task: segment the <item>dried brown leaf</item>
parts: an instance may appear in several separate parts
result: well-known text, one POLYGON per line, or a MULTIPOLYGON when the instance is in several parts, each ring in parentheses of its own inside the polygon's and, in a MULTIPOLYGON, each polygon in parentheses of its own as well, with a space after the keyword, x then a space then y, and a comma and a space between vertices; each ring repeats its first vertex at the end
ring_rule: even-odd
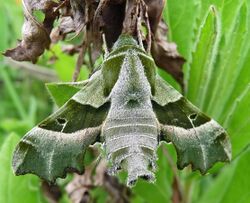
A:
POLYGON ((145 4, 146 4, 148 9, 147 10, 149 18, 149 19, 151 30, 153 34, 156 33, 157 28, 159 23, 161 19, 161 18, 165 3, 165 0, 144 0, 145 4))
POLYGON ((72 18, 73 17, 67 16, 59 19, 59 23, 58 27, 54 28, 51 33, 50 36, 52 43, 55 43, 59 41, 59 40, 63 40, 65 39, 67 34, 74 32, 76 30, 74 22, 72 18))
POLYGON ((62 196, 62 191, 61 191, 59 186, 57 185, 52 185, 46 182, 47 181, 42 181, 41 188, 43 193, 45 197, 49 203, 59 203, 59 201, 62 196))
POLYGON ((17 47, 13 49, 7 50, 3 55, 10 57, 15 60, 20 61, 29 61, 36 62, 37 58, 44 52, 44 50, 49 48, 50 42, 49 34, 52 28, 55 17, 56 19, 56 15, 53 11, 53 8, 58 5, 54 1, 48 0, 38 1, 24 0, 23 3, 24 11, 24 15, 25 19, 22 30, 22 41, 19 42, 17 47), (38 22, 33 15, 34 10, 40 10, 45 14, 45 18, 43 23, 38 22))
POLYGON ((135 36, 137 35, 137 21, 140 13, 139 12, 140 1, 132 0, 127 0, 126 5, 125 13, 125 17, 123 23, 123 31, 121 32, 126 33, 135 36))
POLYGON ((123 22, 125 13, 125 1, 123 0, 118 1, 112 0, 106 1, 108 0, 102 0, 97 9, 95 14, 94 25, 94 30, 95 34, 99 34, 101 29, 105 35, 107 45, 110 49, 114 43, 118 38, 122 31, 123 22))
POLYGON ((185 58, 181 57, 177 50, 177 47, 175 43, 169 42, 167 40, 167 25, 163 22, 165 21, 161 20, 157 28, 153 42, 151 52, 157 66, 166 71, 174 77, 176 81, 180 84, 183 89, 184 85, 183 80, 184 75, 182 69, 183 64, 185 63, 185 58))
MULTIPOLYGON (((146 41, 144 45, 149 52, 151 44, 151 31, 153 41, 151 51, 157 65, 171 74, 180 84, 183 88, 183 77, 182 66, 185 61, 179 54, 174 43, 169 43, 166 38, 167 32, 167 26, 161 21, 161 16, 166 0, 102 0, 98 1, 94 0, 61 0, 59 4, 52 0, 24 0, 24 11, 25 21, 23 27, 23 38, 16 48, 6 51, 5 55, 19 61, 29 61, 36 62, 37 58, 44 52, 44 50, 49 48, 51 41, 55 43, 60 40, 65 40, 67 34, 75 32, 77 36, 80 32, 83 32, 85 51, 89 56, 89 66, 93 65, 93 63, 99 56, 102 50, 102 35, 104 32, 107 45, 110 48, 122 32, 128 33, 136 37, 140 35, 138 27, 143 24, 147 27, 148 35, 141 38, 146 41), (45 14, 45 18, 42 23, 38 22, 32 14, 37 10, 41 11, 45 14), (59 22, 59 26, 52 31, 54 19, 60 15, 59 22)), ((74 48, 71 53, 75 53, 79 52, 80 48, 74 48)), ((81 45, 73 45, 77 47, 81 45)))
POLYGON ((107 173, 107 165, 105 161, 101 160, 95 168, 95 164, 85 170, 85 173, 82 175, 75 175, 73 180, 67 185, 66 190, 72 202, 72 203, 76 203, 89 202, 93 198, 89 195, 91 194, 91 190, 97 187, 103 187, 107 192, 109 196, 108 197, 107 202, 120 203, 126 203, 130 202, 129 199, 130 195, 130 190, 124 185, 120 184, 117 178, 118 177, 110 176, 107 173))
POLYGON ((91 168, 87 168, 85 171, 84 175, 80 176, 80 175, 75 174, 73 180, 66 186, 66 190, 72 202, 73 203, 86 203, 90 202, 91 198, 90 193, 90 189, 93 188, 92 178, 91 173, 92 173, 92 169, 91 168))
POLYGON ((24 0, 24 4, 32 11, 37 10, 45 11, 49 10, 56 5, 58 5, 54 2, 56 1, 50 0, 24 0))
POLYGON ((85 15, 86 17, 85 9, 86 5, 85 0, 70 0, 70 4, 72 9, 72 16, 74 21, 75 27, 76 28, 75 31, 76 33, 80 33, 82 30, 85 24, 85 15))
POLYGON ((131 194, 131 192, 129 188, 122 184, 118 181, 117 177, 112 176, 108 175, 107 170, 107 165, 105 161, 103 159, 99 164, 96 169, 95 183, 97 186, 99 185, 103 187, 108 192, 110 200, 106 202, 121 203, 130 203, 129 198, 131 194))

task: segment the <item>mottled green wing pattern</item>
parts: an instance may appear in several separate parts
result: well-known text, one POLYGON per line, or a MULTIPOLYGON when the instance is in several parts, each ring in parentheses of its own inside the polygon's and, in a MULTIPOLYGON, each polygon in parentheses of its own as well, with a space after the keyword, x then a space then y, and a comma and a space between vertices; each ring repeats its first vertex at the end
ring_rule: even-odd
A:
POLYGON ((14 153, 13 162, 13 167, 16 174, 20 175, 28 173, 33 173, 46 180, 52 182, 59 177, 65 177, 67 171, 75 171, 79 173, 83 173, 84 167, 83 160, 85 152, 88 146, 99 140, 99 136, 101 132, 101 126, 107 115, 109 108, 109 104, 104 96, 99 92, 102 92, 102 79, 100 75, 92 82, 87 84, 83 89, 78 92, 67 102, 53 114, 43 121, 24 136, 18 145, 14 153), (95 102, 92 102, 96 96, 95 102))
POLYGON ((172 142, 176 149, 177 153, 177 162, 178 168, 182 169, 187 165, 191 164, 193 170, 199 170, 203 175, 215 163, 219 161, 229 161, 231 158, 231 148, 228 136, 224 129, 215 121, 209 118, 180 94, 161 79, 157 78, 156 89, 157 91, 155 97, 152 98, 154 112, 156 113, 157 118, 161 125, 161 140, 172 142))
POLYGON ((95 142, 100 132, 100 127, 86 129, 78 131, 74 133, 67 133, 55 132, 50 130, 46 130, 38 127, 35 127, 25 135, 25 136, 18 145, 15 151, 13 158, 13 169, 17 175, 22 175, 28 173, 32 173, 37 175, 41 178, 49 182, 54 182, 58 178, 65 178, 67 172, 72 172, 83 173, 84 169, 83 159, 86 148, 91 144, 95 142))

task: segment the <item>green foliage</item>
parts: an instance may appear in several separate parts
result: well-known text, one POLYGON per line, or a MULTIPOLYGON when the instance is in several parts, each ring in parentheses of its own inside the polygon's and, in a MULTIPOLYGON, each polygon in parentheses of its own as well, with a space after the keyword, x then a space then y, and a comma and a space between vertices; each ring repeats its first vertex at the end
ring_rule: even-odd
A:
MULTIPOLYGON (((185 67, 185 73, 186 83, 188 87, 186 93, 187 97, 210 116, 213 117, 226 128, 231 138, 232 144, 233 157, 238 157, 233 160, 232 164, 222 169, 218 164, 218 169, 210 172, 217 174, 216 178, 211 175, 198 178, 194 177, 190 180, 193 188, 190 192, 189 202, 241 202, 249 202, 248 192, 244 189, 249 187, 249 178, 246 177, 245 181, 239 179, 244 172, 244 163, 248 162, 246 152, 241 152, 250 142, 250 108, 249 104, 250 98, 249 82, 250 84, 249 53, 249 29, 250 1, 237 0, 233 1, 210 0, 200 1, 190 1, 190 7, 197 8, 191 11, 179 5, 176 1, 168 1, 166 8, 169 12, 164 18, 169 22, 170 35, 171 39, 177 43, 179 50, 187 60, 185 67), (241 191, 238 191, 234 185, 235 180, 240 185, 241 191), (183 30, 189 29, 192 34, 183 35, 183 30), (238 168, 239 172, 236 176, 233 168, 238 168), (226 181, 230 189, 229 191, 225 186, 226 181), (182 39, 186 36, 190 38, 186 41, 182 39), (175 25, 180 21, 182 25, 175 25), (177 21, 179 15, 181 20, 177 21), (220 191, 223 187, 224 191, 220 191)), ((190 186, 185 186, 185 188, 190 188, 190 186)))
POLYGON ((191 54, 190 50, 192 50, 193 41, 196 37, 195 36, 194 30, 196 25, 196 20, 199 15, 199 12, 201 1, 195 0, 186 1, 182 0, 169 0, 166 4, 165 9, 163 13, 163 17, 165 18, 168 23, 169 29, 170 27, 168 36, 170 40, 176 43, 181 54, 186 60, 190 60, 191 54))
MULTIPOLYGON (((71 56, 63 52, 62 47, 68 44, 59 43, 57 44, 51 45, 51 49, 49 51, 45 51, 45 52, 40 58, 38 62, 39 64, 44 65, 45 65, 54 69, 60 81, 65 82, 73 81, 72 80, 72 76, 74 72, 75 68, 75 65, 77 60, 75 55, 71 56), (51 64, 47 62, 51 59, 51 58, 55 58, 55 61, 51 64)), ((82 71, 81 71, 79 76, 79 80, 83 80, 88 79, 89 74, 90 70, 86 65, 83 65, 82 71)), ((77 37, 76 39, 73 40, 77 40, 77 37)))
MULTIPOLYGON (((5 62, 2 55, 0 55, 0 126, 0 182, 1 186, 0 191, 0 202, 12 203, 25 202, 34 202, 41 203, 46 202, 41 192, 41 183, 39 179, 31 175, 20 177, 14 176, 11 165, 14 148, 21 136, 39 120, 51 111, 49 99, 44 88, 44 83, 40 81, 37 81, 29 77, 24 73, 10 68, 5 62)), ((15 38, 20 38, 20 32, 23 19, 23 12, 21 6, 21 1, 9 0, 8 1, 0 0, 0 22, 1 26, 0 37, 0 52, 2 52, 9 47, 14 45, 15 41, 15 38)))
POLYGON ((31 175, 19 177, 17 177, 13 174, 11 164, 11 159, 14 148, 17 143, 19 139, 18 135, 12 134, 8 136, 8 137, 5 141, 5 142, 1 148, 0 153, 0 163, 1 161, 0 169, 1 173, 0 174, 0 182, 2 186, 0 189, 0 202, 3 203, 9 203, 30 202, 34 202, 41 203, 43 202, 40 190, 39 178, 35 177, 31 175))
MULTIPOLYGON (((247 104, 250 98, 249 95, 249 85, 250 77, 247 71, 249 71, 248 64, 249 43, 248 41, 249 29, 247 4, 243 2, 233 6, 232 4, 232 12, 236 12, 233 19, 231 14, 224 10, 229 8, 226 5, 221 14, 215 12, 214 18, 215 22, 214 26, 215 30, 209 29, 213 33, 214 45, 205 47, 207 49, 202 51, 199 45, 201 45, 213 42, 209 37, 202 38, 202 33, 210 33, 206 31, 206 24, 208 27, 210 18, 205 18, 205 26, 201 26, 199 31, 201 34, 197 41, 193 54, 192 62, 189 63, 190 67, 189 87, 187 93, 188 98, 204 110, 209 115, 211 115, 227 128, 232 137, 237 136, 236 145, 233 138, 233 150, 234 156, 241 151, 236 146, 240 143, 242 144, 241 148, 248 144, 246 136, 250 139, 249 128, 249 120, 242 123, 237 122, 237 130, 230 124, 233 120, 240 119, 237 115, 240 111, 236 111, 236 107, 243 106, 245 107, 245 118, 241 113, 241 119, 247 118, 250 112, 249 108, 247 104), (197 66, 197 61, 209 61, 205 66, 201 64, 197 66), (205 71, 200 71, 201 75, 197 70, 198 66, 205 71), (231 18, 230 23, 224 18, 231 18), (243 127, 245 129, 240 132, 237 131, 243 127), (206 55, 199 55, 202 53, 206 53, 206 55)), ((232 0, 230 4, 235 3, 232 0)))
POLYGON ((188 89, 187 95, 190 100, 194 101, 202 107, 204 101, 203 97, 201 97, 204 92, 207 92, 207 88, 208 84, 207 84, 212 76, 211 70, 214 64, 215 57, 217 56, 218 46, 219 41, 220 37, 220 21, 218 13, 214 7, 210 7, 210 8, 204 21, 201 26, 198 34, 196 47, 195 54, 193 54, 192 63, 189 72, 190 76, 188 80, 188 87, 193 87, 188 89))
MULTIPOLYGON (((249 105, 250 97, 249 91, 250 71, 250 41, 250 23, 250 0, 245 0, 168 0, 163 15, 169 26, 169 39, 177 43, 179 51, 187 61, 184 68, 186 81, 188 88, 185 95, 194 94, 190 100, 198 106, 210 116, 219 121, 227 130, 231 138, 233 150, 233 162, 227 166, 217 165, 214 169, 210 170, 210 174, 203 177, 195 173, 190 174, 189 170, 177 173, 181 186, 184 201, 192 203, 214 202, 223 203, 239 202, 248 203, 249 197, 249 187, 250 178, 248 174, 249 156, 249 148, 245 148, 250 143, 250 109, 249 105), (198 78, 194 77, 193 67, 200 71, 198 78), (212 26, 208 33, 204 33, 208 26, 212 26), (194 78, 193 85, 189 84, 190 78, 194 78), (208 64, 208 66, 198 67, 198 64, 208 64), (211 10, 210 5, 214 5, 215 10, 211 10), (209 43, 209 47, 202 46, 209 43), (202 54, 201 49, 207 51, 202 54), (192 92, 193 88, 197 90, 192 92), (215 53, 211 53, 214 49, 215 53)), ((21 71, 11 70, 9 66, 5 66, 6 78, 2 71, 4 67, 1 56, 0 79, 0 107, 0 137, 1 161, 3 157, 2 151, 10 142, 8 133, 15 131, 20 136, 52 111, 51 102, 48 98, 43 83, 32 79, 21 71), (7 88, 7 84, 12 85, 7 88), (31 96, 36 99, 31 100, 31 96)), ((155 185, 139 182, 133 190, 132 202, 171 202, 173 175, 173 171, 165 154, 160 155, 162 148, 167 148, 173 158, 175 154, 173 147, 165 145, 158 149, 158 164, 157 181, 155 185)), ((0 22, 1 26, 0 39, 1 52, 15 44, 15 39, 20 37, 20 32, 23 19, 21 5, 16 3, 21 1, 7 0, 9 1, 0 0, 0 22)), ((37 202, 37 188, 40 184, 37 179, 31 176, 11 177, 7 183, 5 173, 12 174, 10 166, 6 167, 1 162, 0 183, 5 186, 0 188, 1 192, 7 188, 15 188, 7 192, 19 198, 17 202, 22 202, 23 194, 34 195, 32 201, 24 200, 26 202, 37 202), (37 180, 19 190, 20 180, 28 184, 32 178, 37 180)), ((60 79, 66 81, 71 80, 75 59, 61 56, 65 63, 57 64, 56 72, 61 73, 60 79)), ((52 55, 49 51, 45 56, 40 59, 39 64, 53 67, 45 61, 52 55)), ((15 135, 12 147, 4 158, 10 161, 13 148, 18 139, 15 135)), ((164 73, 164 78, 175 87, 179 86, 170 76, 164 73)), ((66 95, 63 100, 56 103, 63 104, 71 95, 66 95)), ((92 195, 103 196, 99 193, 106 193, 102 189, 92 195)), ((59 54, 61 50, 56 47, 55 52, 59 54)), ((56 86, 48 89, 57 90, 56 86)), ((64 201, 68 202, 64 193, 64 201)), ((84 73, 83 79, 89 74, 84 73)), ((9 202, 5 198, 3 202, 9 202)), ((1 194, 0 198, 6 197, 1 194)))
POLYGON ((68 83, 50 83, 46 84, 46 86, 50 94, 57 106, 61 107, 64 103, 65 103, 75 94, 87 84, 87 81, 82 81, 84 82, 68 83))
POLYGON ((210 186, 206 188, 206 192, 201 198, 198 202, 201 203, 211 203, 209 202, 218 203, 231 203, 238 202, 247 203, 249 202, 250 194, 249 190, 250 184, 249 180, 250 178, 250 174, 248 173, 249 169, 250 155, 250 146, 248 145, 235 159, 231 164, 222 169, 221 175, 216 178, 210 186))

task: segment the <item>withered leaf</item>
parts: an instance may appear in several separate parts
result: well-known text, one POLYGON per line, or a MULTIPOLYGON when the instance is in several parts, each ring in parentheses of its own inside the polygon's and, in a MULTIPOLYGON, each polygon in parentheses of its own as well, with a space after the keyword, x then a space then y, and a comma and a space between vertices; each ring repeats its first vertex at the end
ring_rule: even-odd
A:
POLYGON ((95 32, 96 32, 101 29, 102 29, 105 35, 107 45, 110 49, 114 43, 118 38, 122 31, 123 22, 124 18, 125 10, 125 5, 126 7, 125 1, 116 1, 112 0, 114 1, 108 1, 104 2, 101 6, 99 6, 97 11, 96 14, 94 24, 95 22, 95 32))
POLYGON ((44 50, 49 48, 50 43, 50 39, 49 34, 52 28, 54 19, 56 17, 53 12, 53 8, 57 5, 54 1, 48 0, 39 1, 23 0, 24 15, 25 19, 22 29, 22 40, 18 44, 16 48, 8 50, 3 55, 10 57, 15 60, 20 61, 31 61, 35 63, 40 55, 43 54, 44 50), (43 23, 38 22, 32 13, 37 10, 41 11, 45 14, 45 18, 43 23))
POLYGON ((163 22, 165 21, 161 20, 157 28, 154 39, 153 40, 151 52, 157 66, 165 70, 169 73, 174 77, 176 81, 178 81, 182 88, 183 88, 184 85, 183 80, 184 75, 182 69, 183 64, 185 63, 185 58, 181 57, 177 50, 177 47, 175 43, 169 42, 167 40, 167 25, 163 22))
POLYGON ((51 33, 50 36, 52 43, 55 43, 59 41, 60 40, 64 40, 67 34, 74 32, 76 28, 74 22, 72 18, 73 17, 67 16, 59 19, 59 23, 58 27, 54 28, 51 33))
POLYGON ((56 5, 58 5, 54 2, 56 1, 50 0, 24 0, 25 7, 26 7, 30 10, 32 11, 36 10, 40 10, 46 12, 44 11, 50 10, 56 5))
POLYGON ((86 5, 85 0, 70 0, 70 4, 72 9, 73 18, 76 30, 75 29, 76 33, 79 33, 83 28, 85 24, 85 7, 86 5))
POLYGON ((154 35, 156 32, 157 28, 162 16, 163 8, 164 10, 165 0, 144 0, 147 6, 147 10, 149 18, 150 25, 151 31, 154 35))
MULTIPOLYGON (((75 32, 77 36, 80 32, 83 32, 83 42, 81 46, 85 46, 85 52, 78 55, 81 57, 87 53, 89 54, 89 63, 92 67, 94 62, 99 56, 102 49, 101 42, 102 44, 101 36, 104 32, 108 48, 111 48, 121 33, 129 33, 136 37, 137 32, 136 28, 139 15, 143 18, 142 22, 148 22, 152 35, 152 47, 151 51, 157 65, 172 75, 180 84, 183 88, 183 77, 182 66, 185 61, 179 54, 175 44, 167 41, 166 37, 167 31, 167 27, 161 19, 161 15, 165 4, 165 0, 153 0, 135 1, 131 0, 127 1, 123 0, 104 0, 100 1, 92 0, 65 0, 58 3, 52 0, 44 0, 40 1, 24 0, 24 11, 25 21, 23 27, 23 39, 19 43, 17 47, 6 51, 4 55, 10 57, 15 60, 22 61, 29 61, 36 62, 37 58, 44 52, 44 50, 49 48, 51 41, 55 43, 60 40, 64 40, 67 34, 75 32), (36 20, 33 11, 42 11, 45 15, 45 20, 41 23, 36 20), (59 26, 52 31, 54 19, 59 18, 59 26)), ((77 53, 82 49, 76 46, 71 53, 77 53)), ((149 51, 151 42, 151 35, 149 35, 147 44, 149 51)), ((82 64, 75 66, 79 68, 82 64)))

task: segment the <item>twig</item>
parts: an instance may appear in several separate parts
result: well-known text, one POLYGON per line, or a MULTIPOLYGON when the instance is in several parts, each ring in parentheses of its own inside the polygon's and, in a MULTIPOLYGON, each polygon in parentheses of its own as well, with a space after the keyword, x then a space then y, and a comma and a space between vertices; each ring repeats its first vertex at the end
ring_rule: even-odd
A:
POLYGON ((63 7, 68 5, 69 4, 69 0, 65 0, 57 6, 54 11, 54 13, 58 12, 60 8, 61 9, 63 7))
POLYGON ((84 56, 87 48, 86 43, 87 42, 83 41, 81 49, 79 53, 79 56, 78 56, 76 65, 72 80, 74 81, 72 82, 76 82, 78 77, 79 76, 81 67, 84 61, 84 56))
POLYGON ((149 20, 148 13, 148 9, 146 4, 145 3, 144 1, 143 5, 145 9, 145 15, 144 13, 145 19, 145 21, 148 33, 147 34, 147 53, 150 53, 151 50, 152 38, 151 30, 149 20))
POLYGON ((33 64, 28 62, 19 62, 6 57, 4 60, 4 64, 11 68, 21 69, 23 70, 30 75, 40 80, 48 82, 54 82, 59 80, 55 71, 45 67, 38 65, 33 64))
POLYGON ((69 196, 73 203, 88 202, 92 200, 91 191, 92 190, 98 187, 103 187, 107 192, 109 196, 108 197, 107 202, 122 203, 130 203, 129 198, 131 194, 130 189, 120 183, 116 177, 110 176, 106 173, 107 169, 106 161, 98 159, 90 164, 86 169, 84 175, 75 175, 74 179, 67 185, 66 190, 69 196))
POLYGON ((94 69, 94 63, 92 57, 92 53, 91 55, 92 51, 92 48, 90 44, 88 47, 88 51, 89 65, 88 69, 90 70, 90 73, 92 73, 94 69))
POLYGON ((126 2, 125 17, 123 23, 123 28, 122 33, 125 33, 133 36, 137 36, 135 35, 138 34, 138 30, 137 29, 138 25, 138 21, 137 21, 139 14, 139 8, 138 8, 139 3, 138 1, 140 0, 127 0, 126 2))
POLYGON ((103 45, 104 51, 104 58, 106 58, 107 57, 109 53, 106 40, 105 35, 106 34, 102 34, 103 45))
POLYGON ((17 94, 16 90, 13 85, 7 71, 6 71, 5 67, 1 64, 0 65, 0 73, 2 77, 6 87, 7 91, 9 94, 20 117, 21 118, 24 120, 27 119, 27 114, 23 105, 20 101, 19 95, 17 94))
POLYGON ((102 15, 103 9, 104 8, 106 4, 109 0, 101 0, 99 3, 94 15, 94 17, 93 21, 95 25, 97 21, 100 16, 102 15))
POLYGON ((140 15, 137 19, 137 36, 139 43, 139 45, 143 50, 144 48, 142 40, 141 32, 140 28, 141 26, 141 17, 140 15))
POLYGON ((166 157, 173 172, 174 176, 174 181, 172 186, 174 189, 173 195, 172 198, 173 203, 180 203, 183 198, 183 194, 181 185, 180 180, 179 178, 177 169, 174 163, 172 158, 169 154, 166 148, 164 146, 163 148, 163 152, 166 157))

